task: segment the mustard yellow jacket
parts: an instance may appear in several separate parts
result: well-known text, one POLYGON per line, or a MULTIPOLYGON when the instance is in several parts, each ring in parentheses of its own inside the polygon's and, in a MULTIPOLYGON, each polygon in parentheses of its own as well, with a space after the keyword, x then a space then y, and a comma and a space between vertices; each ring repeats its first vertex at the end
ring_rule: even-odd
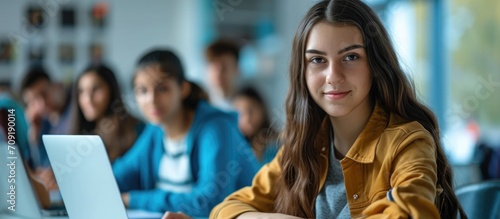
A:
MULTIPOLYGON (((428 219, 439 218, 439 213, 434 203, 436 197, 438 193, 437 185, 436 146, 431 135, 420 123, 408 121, 396 115, 387 115, 383 109, 377 105, 366 125, 345 157, 340 161, 343 171, 350 213, 352 218, 423 218, 428 219)), ((235 218, 244 212, 273 212, 273 202, 276 197, 273 190, 281 173, 280 161, 282 152, 280 151, 274 160, 262 167, 254 178, 252 185, 235 192, 229 196, 212 210, 210 218, 215 219, 224 219, 235 218)), ((329 120, 325 119, 319 133, 316 137, 319 143, 314 146, 322 163, 321 188, 326 180, 329 157, 329 120)))

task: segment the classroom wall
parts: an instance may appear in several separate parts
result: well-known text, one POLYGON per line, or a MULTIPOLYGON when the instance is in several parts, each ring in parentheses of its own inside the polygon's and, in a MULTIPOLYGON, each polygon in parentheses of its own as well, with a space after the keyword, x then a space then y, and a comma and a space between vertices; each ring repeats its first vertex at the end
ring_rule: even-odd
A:
MULTIPOLYGON (((19 51, 27 50, 27 44, 40 41, 47 44, 47 49, 46 65, 56 78, 64 80, 63 75, 67 75, 68 69, 73 69, 75 76, 88 63, 87 52, 88 46, 94 39, 104 43, 107 60, 115 69, 120 81, 129 83, 131 73, 139 55, 147 49, 157 45, 172 48, 177 51, 183 60, 187 59, 197 52, 195 47, 196 43, 198 11, 196 4, 197 0, 193 1, 149 0, 146 5, 143 1, 123 0, 109 0, 110 10, 108 26, 102 33, 93 33, 87 15, 89 8, 98 0, 90 0, 75 2, 63 0, 58 1, 54 0, 40 1, 33 0, 19 1, 0 0, 0 20, 9 22, 0 22, 0 36, 15 36, 20 40, 20 47, 15 49, 19 51), (47 25, 43 30, 32 33, 26 32, 25 10, 31 4, 47 5, 54 13, 64 6, 74 5, 77 10, 77 27, 73 30, 63 30, 59 26, 59 17, 53 16, 49 13, 47 25), (74 42, 76 51, 75 64, 71 66, 62 66, 57 63, 57 47, 59 42, 74 42)), ((17 56, 12 73, 16 74, 13 80, 17 83, 27 64, 26 54, 21 51, 21 56, 17 56)), ((190 77, 196 77, 196 64, 185 66, 190 77)), ((6 73, 2 72, 2 76, 6 76, 6 73)))
POLYGON ((291 47, 294 34, 300 21, 310 7, 317 1, 307 0, 308 1, 296 0, 291 1, 285 0, 280 0, 276 2, 281 6, 275 8, 278 8, 277 29, 281 50, 276 57, 276 72, 270 78, 262 77, 256 78, 257 86, 262 93, 263 93, 268 105, 270 116, 275 119, 274 124, 279 128, 284 127, 285 118, 285 100, 289 85, 289 68, 291 47))
MULTIPOLYGON (((94 41, 101 41, 104 45, 106 61, 116 72, 124 94, 128 97, 132 97, 130 80, 138 57, 148 49, 158 45, 173 49, 180 55, 189 78, 203 85, 205 63, 203 57, 203 52, 208 39, 213 38, 214 31, 207 19, 211 13, 216 13, 215 9, 209 8, 212 1, 200 0, 179 1, 175 0, 150 0, 146 1, 124 0, 107 0, 110 9, 107 29, 102 32, 93 32, 87 12, 98 0, 88 0, 75 2, 66 0, 28 0, 20 1, 0 0, 0 38, 17 39, 18 44, 15 48, 19 53, 10 66, 0 65, 0 79, 5 78, 12 81, 16 90, 28 64, 27 51, 28 44, 36 43, 47 45, 45 66, 57 80, 68 82, 72 81, 89 62, 87 55, 89 44, 94 41), (40 4, 47 8, 50 13, 45 28, 40 31, 30 31, 27 26, 26 15, 27 7, 31 4, 40 4), (74 30, 63 30, 59 25, 58 10, 72 4, 77 10, 77 25, 74 30), (58 53, 57 48, 60 42, 69 42, 75 44, 75 61, 73 65, 60 65, 57 58, 58 53)), ((288 72, 290 52, 292 38, 299 21, 308 8, 316 1, 310 0, 277 0, 268 2, 276 5, 276 29, 280 44, 280 49, 275 57, 275 72, 267 75, 257 75, 249 79, 263 93, 271 114, 277 118, 275 122, 280 128, 283 124, 284 118, 284 101, 288 86, 288 72)), ((245 14, 236 6, 231 13, 236 15, 245 14)), ((127 102, 134 108, 133 98, 126 98, 127 102)))

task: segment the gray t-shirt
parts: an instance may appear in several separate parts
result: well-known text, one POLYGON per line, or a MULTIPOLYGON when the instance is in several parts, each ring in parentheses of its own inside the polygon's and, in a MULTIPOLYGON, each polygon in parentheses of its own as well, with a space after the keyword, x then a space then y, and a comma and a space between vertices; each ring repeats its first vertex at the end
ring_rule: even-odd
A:
POLYGON ((316 218, 342 218, 340 219, 347 218, 347 219, 351 218, 349 208, 347 201, 346 193, 343 174, 341 165, 339 160, 335 158, 334 146, 332 146, 330 151, 329 166, 326 180, 320 192, 317 197, 315 209, 316 213, 316 218))

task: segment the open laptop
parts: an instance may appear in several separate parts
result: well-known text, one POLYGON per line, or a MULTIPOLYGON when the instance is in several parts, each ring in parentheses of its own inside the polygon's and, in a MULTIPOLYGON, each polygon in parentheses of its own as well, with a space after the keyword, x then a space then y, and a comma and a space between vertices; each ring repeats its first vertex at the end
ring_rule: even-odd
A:
POLYGON ((140 211, 126 211, 115 179, 112 170, 105 147, 99 136, 95 135, 43 135, 43 141, 57 182, 69 216, 72 219, 107 219, 111 218, 116 219, 139 218, 161 218, 162 213, 152 213, 140 211))
POLYGON ((64 219, 69 218, 66 216, 46 216, 52 213, 42 208, 31 184, 20 153, 17 146, 9 145, 5 142, 0 142, 0 181, 0 193, 1 197, 0 206, 0 218, 5 219, 64 219))

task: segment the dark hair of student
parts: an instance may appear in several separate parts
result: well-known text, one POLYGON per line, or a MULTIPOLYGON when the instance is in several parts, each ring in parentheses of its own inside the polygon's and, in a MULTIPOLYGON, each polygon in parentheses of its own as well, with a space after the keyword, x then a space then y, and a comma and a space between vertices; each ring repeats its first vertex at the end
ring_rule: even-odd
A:
MULTIPOLYGON (((190 83, 191 87, 191 91, 189 95, 183 101, 183 106, 189 109, 195 109, 199 101, 208 101, 208 94, 199 86, 195 83, 187 80, 180 60, 176 54, 171 51, 162 49, 156 49, 148 52, 140 58, 137 65, 138 69, 142 69, 147 71, 159 69, 163 73, 167 76, 176 80, 179 85, 186 81, 190 83)), ((135 80, 135 74, 134 77, 135 80)))
MULTIPOLYGON (((21 98, 24 93, 27 89, 29 89, 38 82, 41 81, 45 80, 50 83, 54 83, 53 82, 49 74, 44 67, 40 64, 34 64, 30 66, 30 67, 27 71, 21 82, 20 90, 19 94, 21 98)), ((63 86, 63 91, 65 94, 64 99, 63 106, 61 110, 63 110, 70 105, 71 101, 71 90, 72 84, 70 84, 66 86, 63 86)))
POLYGON ((51 79, 49 75, 45 69, 40 65, 32 65, 28 70, 23 78, 21 82, 20 91, 21 96, 27 88, 28 89, 36 83, 41 80, 46 80, 51 83, 51 79))
POLYGON ((236 62, 238 62, 239 58, 239 46, 234 42, 230 40, 226 39, 219 39, 208 46, 205 51, 205 56, 208 61, 212 60, 223 55, 229 54, 235 58, 236 62))
POLYGON ((323 120, 327 115, 313 100, 308 92, 305 79, 306 68, 304 55, 307 37, 314 25, 320 22, 327 22, 335 24, 346 24, 358 27, 363 36, 364 44, 370 68, 373 75, 373 82, 370 94, 371 99, 376 102, 388 113, 394 113, 410 121, 417 121, 425 127, 431 134, 436 145, 437 155, 437 185, 443 188, 443 193, 436 197, 435 203, 442 218, 455 218, 458 211, 463 218, 467 218, 454 193, 452 171, 441 145, 439 129, 436 118, 430 110, 418 101, 414 89, 399 64, 397 56, 386 31, 378 17, 372 9, 360 0, 333 0, 331 1, 322 1, 314 5, 303 18, 295 34, 291 53, 290 76, 291 85, 286 100, 286 124, 283 136, 284 149, 281 161, 282 176, 278 182, 278 193, 275 208, 277 212, 308 218, 314 218, 314 203, 319 191, 321 166, 315 148, 311 146, 323 120))

